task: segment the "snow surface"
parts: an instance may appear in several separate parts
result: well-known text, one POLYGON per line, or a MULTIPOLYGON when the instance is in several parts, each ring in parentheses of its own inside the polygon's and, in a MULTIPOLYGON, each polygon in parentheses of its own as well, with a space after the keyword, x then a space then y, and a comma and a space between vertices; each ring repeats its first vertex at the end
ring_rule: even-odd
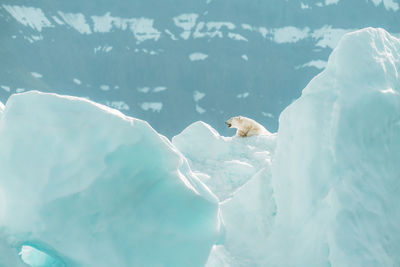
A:
POLYGON ((209 267, 288 266, 400 266, 400 224, 400 188, 398 160, 400 156, 400 41, 382 29, 368 28, 344 35, 329 58, 325 69, 308 84, 300 97, 284 110, 279 119, 279 129, 277 134, 244 138, 222 136, 208 124, 200 121, 193 123, 172 139, 172 143, 154 131, 146 122, 125 116, 116 110, 79 98, 34 92, 14 95, 7 101, 3 115, 0 108, 0 266, 22 266, 22 260, 33 266, 39 262, 53 262, 55 266, 205 266, 209 267))

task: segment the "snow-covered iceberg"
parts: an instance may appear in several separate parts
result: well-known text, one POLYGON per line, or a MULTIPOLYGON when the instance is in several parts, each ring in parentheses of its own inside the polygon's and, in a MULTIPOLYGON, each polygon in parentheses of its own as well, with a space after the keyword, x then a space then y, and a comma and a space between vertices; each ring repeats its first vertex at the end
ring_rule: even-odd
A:
POLYGON ((7 261, 17 258, 21 246, 25 245, 22 257, 32 264, 40 258, 39 252, 44 253, 66 266, 201 266, 205 264, 210 250, 219 235, 218 204, 216 198, 191 171, 185 159, 166 138, 156 133, 146 122, 128 117, 117 111, 84 99, 33 92, 12 96, 8 101, 0 122, 0 241, 0 266, 18 266, 7 261))
MULTIPOLYGON (((261 250, 264 254, 242 253, 232 250, 229 242, 213 247, 207 266, 393 266, 400 265, 400 208, 398 204, 400 200, 400 99, 400 40, 381 29, 369 28, 345 35, 330 57, 326 70, 312 80, 304 90, 302 96, 288 107, 280 116, 276 150, 272 152, 271 179, 264 175, 263 182, 269 184, 270 190, 264 190, 264 194, 254 199, 259 185, 247 190, 255 182, 253 178, 233 195, 232 201, 237 197, 250 200, 256 205, 267 200, 276 206, 276 213, 271 213, 272 209, 264 208, 265 224, 257 231, 265 234, 262 241, 251 238, 254 242, 248 242, 248 236, 241 236, 244 248, 252 252, 261 250)), ((241 220, 252 212, 251 208, 239 211, 237 206, 229 211, 231 216, 228 222, 241 220)), ((240 234, 242 228, 238 227, 236 231, 240 234)), ((221 205, 222 214, 225 208, 221 205)))
POLYGON ((344 36, 330 57, 325 70, 310 82, 299 99, 292 103, 281 115, 278 134, 245 138, 220 136, 211 126, 201 122, 195 122, 170 141, 158 134, 145 122, 125 116, 117 111, 83 99, 32 92, 11 96, 0 118, 0 256, 0 266, 24 266, 22 260, 33 266, 196 266, 219 267, 278 266, 400 266, 400 206, 400 89, 400 41, 382 29, 367 28, 344 36))
POLYGON ((400 40, 392 36, 382 29, 369 28, 345 35, 330 57, 325 71, 313 79, 303 91, 303 95, 281 114, 277 143, 277 148, 272 169, 272 182, 277 208, 277 215, 273 232, 268 241, 273 251, 266 253, 266 262, 272 265, 301 266, 396 266, 400 264, 400 205, 400 166, 398 162, 400 158, 400 40))
POLYGON ((213 248, 207 266, 239 266, 237 265, 250 266, 264 256, 265 250, 263 245, 270 233, 273 220, 276 210, 276 206, 272 196, 271 179, 271 161, 276 142, 276 134, 255 136, 246 138, 236 137, 222 137, 210 126, 202 122, 196 122, 189 126, 181 133, 173 138, 172 142, 186 157, 192 169, 197 175, 216 195, 220 201, 221 218, 224 226, 223 233, 219 241, 213 248))

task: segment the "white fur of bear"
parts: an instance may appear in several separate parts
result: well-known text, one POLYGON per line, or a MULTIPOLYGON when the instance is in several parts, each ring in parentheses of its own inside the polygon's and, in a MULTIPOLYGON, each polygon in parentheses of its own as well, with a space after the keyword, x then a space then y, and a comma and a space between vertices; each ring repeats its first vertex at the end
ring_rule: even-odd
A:
POLYGON ((247 137, 257 135, 269 135, 270 133, 269 131, 265 129, 262 125, 251 119, 246 117, 241 116, 237 116, 231 118, 225 122, 229 128, 237 128, 236 136, 245 137, 247 137))

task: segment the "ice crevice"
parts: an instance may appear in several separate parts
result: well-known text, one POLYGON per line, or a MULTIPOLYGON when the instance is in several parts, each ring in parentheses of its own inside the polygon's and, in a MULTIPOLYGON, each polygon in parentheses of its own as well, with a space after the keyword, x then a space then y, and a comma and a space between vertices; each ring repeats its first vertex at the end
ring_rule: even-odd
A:
POLYGON ((368 28, 345 34, 330 56, 325 69, 304 88, 302 95, 281 113, 278 133, 244 138, 222 136, 205 122, 195 122, 170 140, 154 131, 147 122, 125 116, 120 112, 85 99, 31 91, 11 96, 5 106, 0 103, 0 266, 67 266, 177 266, 238 267, 255 266, 400 266, 400 206, 400 169, 398 162, 400 155, 400 84, 398 74, 400 67, 400 41, 382 29, 368 28))

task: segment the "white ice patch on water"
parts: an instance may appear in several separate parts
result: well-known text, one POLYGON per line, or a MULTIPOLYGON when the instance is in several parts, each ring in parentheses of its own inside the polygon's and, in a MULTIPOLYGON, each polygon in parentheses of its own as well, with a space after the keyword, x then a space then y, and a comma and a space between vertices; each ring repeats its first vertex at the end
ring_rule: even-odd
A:
POLYGON ((193 92, 193 98, 195 102, 197 102, 204 98, 206 95, 205 93, 201 92, 196 90, 196 91, 193 92))
POLYGON ((205 60, 208 56, 208 55, 203 53, 197 52, 190 54, 189 57, 190 61, 198 61, 205 60))
POLYGON ((143 110, 148 111, 150 110, 151 111, 159 113, 162 109, 163 105, 161 102, 144 102, 140 104, 140 106, 143 110))
POLYGON ((324 48, 330 47, 328 48, 334 49, 337 45, 342 36, 349 32, 353 31, 353 29, 348 29, 332 28, 332 26, 330 26, 326 25, 321 28, 314 31, 311 35, 317 42, 316 46, 324 48))
POLYGON ((90 27, 86 21, 85 16, 81 13, 66 13, 59 11, 58 12, 59 16, 63 19, 65 23, 82 34, 91 34, 92 32, 90 28, 90 27))
POLYGON ((2 88, 4 91, 9 92, 10 92, 10 87, 9 86, 1 85, 0 88, 2 88))
POLYGON ((39 73, 35 72, 31 72, 31 75, 36 78, 42 78, 43 76, 39 73))
POLYGON ((106 45, 104 46, 98 46, 94 48, 94 53, 101 52, 107 53, 111 51, 114 48, 111 46, 106 45))
POLYGON ((65 25, 65 24, 61 19, 56 16, 52 16, 53 20, 59 25, 65 25))
POLYGON ((30 41, 28 42, 33 43, 37 41, 43 40, 43 36, 42 35, 36 36, 38 35, 33 35, 29 36, 23 36, 24 39, 30 41))
POLYGON ((105 15, 101 16, 91 16, 91 18, 93 22, 93 31, 95 32, 106 33, 111 31, 114 26, 118 25, 122 28, 122 19, 116 17, 112 17, 108 11, 105 15))
POLYGON ((51 23, 46 17, 42 10, 39 8, 22 6, 12 5, 14 6, 8 5, 2 5, 5 10, 15 19, 20 23, 24 25, 24 26, 28 26, 35 30, 39 32, 41 32, 43 28, 52 27, 54 27, 51 23))
POLYGON ((198 102, 203 99, 206 95, 205 93, 201 92, 196 90, 196 91, 193 92, 193 98, 196 103, 195 108, 196 112, 199 112, 197 113, 202 114, 206 112, 206 109, 200 106, 198 102))
POLYGON ((196 26, 193 36, 195 38, 202 38, 207 37, 212 38, 216 37, 223 38, 223 30, 227 30, 231 31, 235 29, 237 27, 231 22, 217 22, 214 21, 210 22, 206 22, 208 23, 203 22, 199 22, 196 26))
POLYGON ((247 24, 241 24, 242 29, 250 31, 253 31, 253 27, 251 25, 247 24))
POLYGON ((378 6, 383 2, 384 7, 388 10, 390 10, 395 11, 395 12, 399 10, 399 4, 396 2, 392 0, 372 0, 373 4, 376 6, 378 6))
POLYGON ((79 79, 75 78, 74 77, 73 81, 75 84, 79 85, 83 84, 82 83, 79 79))
POLYGON ((148 40, 152 40, 156 41, 160 38, 161 34, 158 30, 153 27, 154 21, 153 19, 144 18, 134 19, 130 26, 130 28, 133 33, 135 37, 139 43, 148 40))
POLYGON ((241 56, 243 60, 248 61, 248 56, 245 54, 244 54, 241 56))
POLYGON ((303 4, 305 3, 301 2, 301 9, 311 9, 311 7, 307 4, 303 4))
POLYGON ((170 30, 166 29, 164 30, 167 35, 169 35, 172 40, 177 41, 178 39, 170 30))
POLYGON ((321 60, 313 60, 311 61, 306 63, 300 66, 296 67, 297 69, 300 68, 309 67, 313 67, 318 69, 322 69, 321 70, 325 68, 327 63, 327 61, 321 60))
POLYGON ((197 113, 202 114, 206 112, 206 109, 205 109, 201 107, 197 104, 196 104, 195 108, 196 112, 199 112, 197 113))
POLYGON ((140 87, 136 89, 138 90, 137 91, 141 93, 148 93, 150 91, 150 87, 140 87))
POLYGON ((236 33, 229 32, 228 35, 229 38, 237 41, 248 41, 248 39, 247 39, 241 35, 236 33))
POLYGON ((111 32, 114 28, 125 31, 129 29, 133 33, 135 38, 139 43, 148 40, 152 40, 156 41, 160 38, 161 34, 158 30, 153 27, 154 21, 153 19, 143 17, 139 18, 123 18, 112 16, 110 12, 108 12, 102 16, 92 16, 91 18, 94 26, 93 29, 94 32, 104 33, 111 32))
POLYGON ((196 25, 196 21, 199 16, 198 14, 194 13, 188 13, 186 14, 182 14, 173 18, 174 24, 178 27, 182 28, 184 30, 183 31, 180 35, 182 39, 186 40, 189 39, 191 32, 192 28, 196 25))
POLYGON ((263 38, 267 38, 266 37, 268 33, 269 32, 267 28, 263 27, 259 27, 258 30, 260 34, 261 34, 263 38))
POLYGON ((167 90, 167 87, 163 86, 157 86, 159 87, 155 87, 153 90, 154 94, 155 93, 161 92, 167 90))
POLYGON ((247 98, 248 97, 250 93, 249 92, 246 92, 239 94, 235 97, 240 98, 247 98))
POLYGON ((274 34, 273 40, 277 43, 295 43, 308 37, 310 30, 308 27, 301 29, 291 26, 286 26, 288 27, 278 28, 273 30, 273 36, 274 34))
POLYGON ((105 84, 101 85, 100 84, 100 89, 104 91, 109 91, 110 90, 110 86, 108 85, 103 85, 105 84))
POLYGON ((273 119, 274 117, 272 113, 266 112, 262 112, 261 114, 266 117, 273 119))
POLYGON ((241 24, 242 29, 249 31, 254 31, 259 32, 262 36, 263 38, 267 38, 266 37, 268 33, 268 29, 264 27, 259 27, 253 26, 249 24, 241 24))
POLYGON ((326 6, 331 5, 337 5, 338 4, 340 0, 325 0, 325 4, 326 6))
POLYGON ((107 106, 120 110, 126 111, 130 110, 129 106, 123 101, 107 101, 106 104, 107 106))
POLYGON ((26 89, 24 88, 16 88, 15 92, 17 93, 21 93, 26 91, 26 89))

